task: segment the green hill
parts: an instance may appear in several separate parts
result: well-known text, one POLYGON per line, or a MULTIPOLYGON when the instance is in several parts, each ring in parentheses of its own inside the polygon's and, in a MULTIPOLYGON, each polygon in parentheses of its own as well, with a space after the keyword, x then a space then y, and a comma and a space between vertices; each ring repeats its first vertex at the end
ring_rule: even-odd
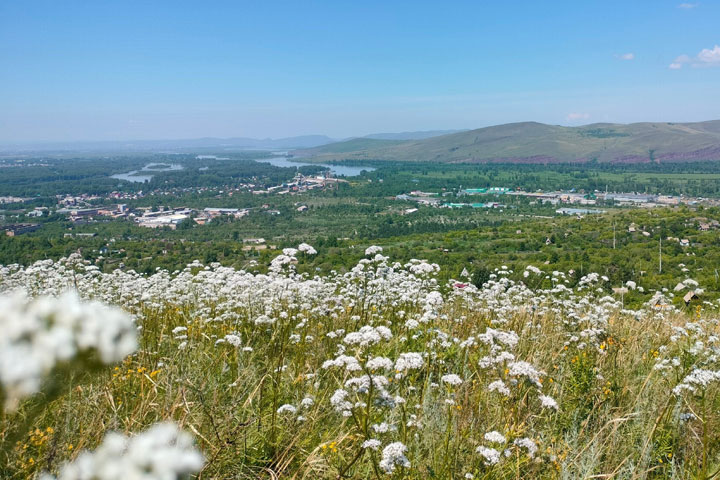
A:
POLYGON ((381 160, 456 163, 526 163, 613 162, 627 163, 703 161, 720 160, 720 120, 694 123, 650 123, 618 124, 600 123, 577 127, 567 127, 530 122, 500 125, 419 140, 397 141, 358 139, 326 145, 315 149, 297 151, 301 155, 307 155, 323 161, 340 160, 381 160))

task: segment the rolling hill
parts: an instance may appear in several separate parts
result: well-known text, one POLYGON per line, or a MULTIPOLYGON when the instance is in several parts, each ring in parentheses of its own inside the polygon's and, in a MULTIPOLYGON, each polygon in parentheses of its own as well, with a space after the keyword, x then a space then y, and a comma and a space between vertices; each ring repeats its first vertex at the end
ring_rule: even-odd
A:
POLYGON ((379 133, 367 135, 361 138, 388 140, 417 140, 429 138, 444 135, 467 131, 467 129, 463 130, 443 130, 421 131, 410 132, 388 133, 379 133))
POLYGON ((380 160, 455 163, 569 163, 604 162, 617 163, 680 162, 720 160, 720 120, 694 123, 648 123, 618 124, 600 123, 577 127, 567 127, 530 122, 506 124, 417 140, 398 141, 357 139, 329 144, 315 149, 299 150, 293 153, 322 161, 343 160, 380 160))

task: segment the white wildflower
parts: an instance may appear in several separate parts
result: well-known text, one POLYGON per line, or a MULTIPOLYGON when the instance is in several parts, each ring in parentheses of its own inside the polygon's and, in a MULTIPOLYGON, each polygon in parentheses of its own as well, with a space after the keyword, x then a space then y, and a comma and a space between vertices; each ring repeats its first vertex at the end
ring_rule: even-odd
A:
POLYGON ((462 384, 463 380, 458 375, 454 374, 446 374, 441 377, 441 383, 444 383, 450 385, 456 386, 462 384))
POLYGON ((343 342, 349 345, 356 345, 363 347, 379 343, 383 339, 388 339, 392 338, 392 333, 387 327, 381 326, 375 327, 368 325, 361 327, 359 331, 347 334, 343 340, 343 342))
POLYGON ((489 466, 495 465, 499 463, 501 458, 501 453, 496 449, 483 446, 479 446, 475 451, 482 456, 485 464, 489 466))
POLYGON ((70 360, 80 352, 96 352, 101 363, 109 364, 120 361, 137 348, 137 331, 131 317, 121 310, 103 305, 97 302, 82 302, 74 292, 69 292, 57 297, 42 297, 31 300, 22 293, 0 297, 0 382, 5 394, 5 407, 11 411, 15 409, 21 399, 39 391, 43 379, 57 363, 70 360))
POLYGON ((395 364, 395 370, 402 372, 409 370, 422 368, 424 365, 424 361, 421 353, 411 352, 401 353, 398 359, 395 364))
POLYGON ((506 442, 506 438, 500 433, 496 431, 490 431, 492 432, 488 432, 484 435, 484 439, 488 442, 492 443, 503 444, 506 442))
POLYGON ((236 335, 231 334, 227 334, 224 338, 225 342, 237 348, 238 348, 242 345, 242 341, 240 337, 236 335))
POLYGON ((509 369, 509 375, 515 377, 526 377, 529 381, 533 383, 539 387, 541 386, 540 380, 540 376, 545 374, 543 372, 538 370, 530 364, 526 362, 522 361, 515 361, 517 362, 512 362, 508 365, 509 369))
POLYGON ((290 404, 285 404, 283 405, 282 405, 277 409, 277 413, 283 413, 287 412, 291 414, 295 414, 297 411, 296 407, 290 404))
POLYGON ((381 459, 379 465, 382 470, 389 474, 394 472, 397 466, 405 468, 410 468, 411 464, 405 455, 407 451, 407 447, 401 442, 395 442, 386 446, 383 450, 381 459))
POLYGON ((558 410, 558 405, 557 403, 552 397, 544 395, 540 395, 539 398, 541 402, 542 407, 544 408, 548 408, 556 410, 558 410))
POLYGON ((375 357, 371 359, 366 363, 366 368, 370 370, 378 370, 383 369, 388 370, 393 368, 393 362, 391 359, 384 357, 375 357))
POLYGON ((513 443, 519 447, 526 449, 530 458, 533 458, 537 450, 537 444, 531 439, 526 437, 524 438, 516 439, 513 443))
POLYGON ((351 402, 347 401, 348 391, 341 389, 337 389, 331 397, 330 402, 336 411, 341 412, 348 412, 352 410, 353 406, 351 402))
POLYGON ((317 254, 317 251, 310 245, 306 243, 302 243, 298 246, 297 250, 301 252, 303 252, 308 255, 313 255, 317 254))
POLYGON ((378 450, 381 445, 380 441, 376 439, 369 439, 365 441, 364 441, 362 445, 362 449, 367 449, 378 450))
POLYGON ((509 396, 511 392, 504 382, 501 380, 496 380, 488 385, 488 391, 492 392, 495 391, 502 394, 502 395, 509 396))
MULTIPOLYGON (((181 478, 199 472, 204 463, 203 455, 194 447, 192 436, 181 431, 173 423, 161 423, 136 436, 127 437, 119 433, 108 433, 102 443, 94 452, 84 451, 73 461, 61 467, 57 480, 101 479, 106 480, 143 479, 172 479, 181 478)), ((56 479, 46 474, 41 478, 45 480, 56 479)))

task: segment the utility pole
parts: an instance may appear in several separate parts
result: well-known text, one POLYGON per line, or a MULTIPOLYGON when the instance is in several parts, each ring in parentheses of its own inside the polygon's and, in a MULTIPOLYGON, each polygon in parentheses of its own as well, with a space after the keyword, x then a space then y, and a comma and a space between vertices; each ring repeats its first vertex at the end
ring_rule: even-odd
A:
POLYGON ((662 234, 660 235, 659 244, 659 272, 661 275, 662 271, 662 234))
POLYGON ((615 222, 613 222, 613 249, 616 249, 616 229, 615 222))

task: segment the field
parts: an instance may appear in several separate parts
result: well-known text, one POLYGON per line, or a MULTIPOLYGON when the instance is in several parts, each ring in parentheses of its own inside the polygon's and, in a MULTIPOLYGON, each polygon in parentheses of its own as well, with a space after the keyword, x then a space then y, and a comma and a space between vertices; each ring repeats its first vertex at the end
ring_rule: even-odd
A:
POLYGON ((199 478, 551 478, 711 478, 719 467, 718 378, 716 305, 707 303, 690 313, 678 312, 661 294, 637 310, 623 310, 618 300, 607 295, 607 281, 597 274, 586 275, 569 289, 569 274, 528 267, 521 283, 509 279, 513 272, 498 268, 479 289, 464 281, 437 282, 437 266, 416 259, 400 266, 374 247, 347 274, 316 277, 294 274, 294 261, 314 253, 304 246, 279 254, 268 274, 251 274, 214 265, 192 264, 177 274, 161 271, 149 276, 118 272, 102 274, 76 257, 57 262, 41 262, 29 268, 3 267, 2 290, 23 286, 33 295, 60 292, 72 284, 82 296, 121 306, 132 314, 138 327, 138 349, 115 365, 83 373, 57 367, 51 388, 3 414, 3 478, 27 478, 43 470, 55 471, 80 450, 97 448, 107 430, 138 434, 156 422, 170 420, 192 435, 205 460, 199 478))

